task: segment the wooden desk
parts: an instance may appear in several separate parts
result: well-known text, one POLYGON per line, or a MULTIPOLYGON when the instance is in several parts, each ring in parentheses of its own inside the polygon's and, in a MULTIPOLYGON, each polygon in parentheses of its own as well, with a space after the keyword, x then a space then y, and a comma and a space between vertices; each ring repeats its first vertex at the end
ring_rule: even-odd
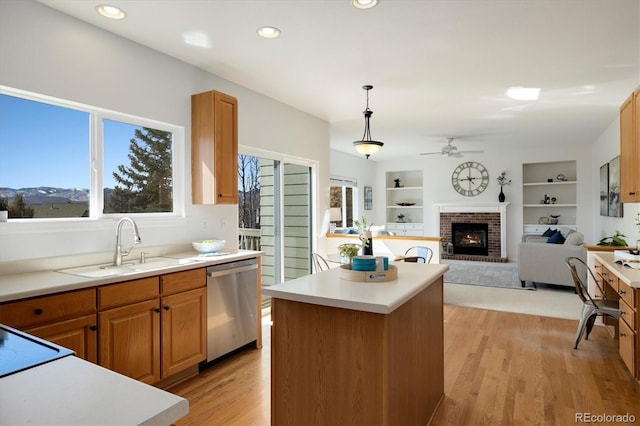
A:
POLYGON ((445 265, 430 265, 393 262, 399 269, 396 281, 368 283, 340 280, 338 268, 272 286, 264 290, 264 294, 272 296, 272 394, 272 425, 337 425, 348 424, 371 425, 406 424, 427 425, 444 395, 443 312, 443 274, 449 268, 445 265))
POLYGON ((618 299, 620 304, 621 319, 618 323, 617 333, 619 340, 619 352, 623 361, 633 376, 640 381, 640 289, 640 270, 627 268, 615 263, 615 258, 613 252, 598 252, 593 254, 595 262, 594 266, 597 279, 608 297, 613 300, 618 299))

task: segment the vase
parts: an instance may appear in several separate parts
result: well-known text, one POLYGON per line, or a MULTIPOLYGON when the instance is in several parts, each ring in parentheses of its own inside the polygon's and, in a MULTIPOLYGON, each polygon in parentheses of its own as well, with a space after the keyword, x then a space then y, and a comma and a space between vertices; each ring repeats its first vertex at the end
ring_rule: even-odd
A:
POLYGON ((367 231, 363 233, 363 244, 364 243, 362 251, 363 255, 373 255, 372 238, 372 233, 369 231, 367 231), (365 240, 366 242, 365 244, 364 242, 365 240))
POLYGON ((504 202, 505 200, 505 194, 504 194, 502 186, 501 187, 499 195, 499 202, 504 202))

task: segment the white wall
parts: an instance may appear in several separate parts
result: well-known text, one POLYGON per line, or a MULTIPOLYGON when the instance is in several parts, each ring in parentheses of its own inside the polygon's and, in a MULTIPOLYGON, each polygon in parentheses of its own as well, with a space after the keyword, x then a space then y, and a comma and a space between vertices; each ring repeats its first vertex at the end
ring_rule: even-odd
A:
POLYGON ((599 215, 599 191, 600 187, 599 174, 599 170, 602 165, 619 155, 620 155, 619 137, 620 137, 619 119, 617 117, 597 140, 592 147, 592 157, 593 159, 591 167, 592 179, 592 190, 590 194, 590 198, 593 204, 594 216, 593 230, 595 238, 594 244, 601 238, 611 236, 617 229, 626 236, 627 243, 633 246, 636 240, 640 239, 640 227, 635 225, 635 220, 640 209, 640 203, 623 203, 623 218, 608 217, 599 215))
MULTIPOLYGON (((237 235, 237 206, 193 206, 190 202, 190 94, 215 89, 237 97, 239 105, 239 144, 317 161, 317 180, 320 187, 328 187, 329 163, 329 123, 179 61, 31 1, 12 1, 0 3, 0 85, 21 89, 178 125, 185 128, 185 218, 170 220, 138 220, 144 246, 185 243, 197 238, 225 238, 234 245, 237 235)), ((33 224, 12 222, 0 224, 0 261, 4 261, 111 250, 114 244, 115 221, 66 221, 65 222, 33 224)), ((318 197, 318 205, 324 210, 328 204, 328 190, 318 197)))

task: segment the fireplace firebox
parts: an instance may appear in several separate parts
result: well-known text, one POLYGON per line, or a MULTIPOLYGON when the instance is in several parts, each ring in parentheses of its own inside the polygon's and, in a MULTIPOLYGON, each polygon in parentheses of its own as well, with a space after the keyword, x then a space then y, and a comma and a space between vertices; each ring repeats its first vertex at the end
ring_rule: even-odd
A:
POLYGON ((452 235, 454 254, 462 254, 488 256, 489 252, 488 239, 488 223, 452 223, 452 235))

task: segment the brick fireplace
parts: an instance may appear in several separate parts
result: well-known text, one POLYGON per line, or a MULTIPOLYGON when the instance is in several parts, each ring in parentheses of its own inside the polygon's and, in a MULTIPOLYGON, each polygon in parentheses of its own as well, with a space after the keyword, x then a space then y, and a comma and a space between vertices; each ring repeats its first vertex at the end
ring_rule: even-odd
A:
MULTIPOLYGON (((446 248, 442 249, 441 259, 447 259, 481 261, 488 262, 508 262, 506 238, 506 206, 510 203, 470 203, 466 204, 448 203, 446 204, 437 204, 440 235, 443 246, 450 242, 454 242, 455 237, 452 232, 453 224, 458 224, 458 229, 465 224, 486 225, 488 230, 486 236, 487 254, 469 253, 469 250, 457 249, 461 252, 451 255, 447 254, 446 248)), ((479 226, 469 226, 470 230, 479 226)))

